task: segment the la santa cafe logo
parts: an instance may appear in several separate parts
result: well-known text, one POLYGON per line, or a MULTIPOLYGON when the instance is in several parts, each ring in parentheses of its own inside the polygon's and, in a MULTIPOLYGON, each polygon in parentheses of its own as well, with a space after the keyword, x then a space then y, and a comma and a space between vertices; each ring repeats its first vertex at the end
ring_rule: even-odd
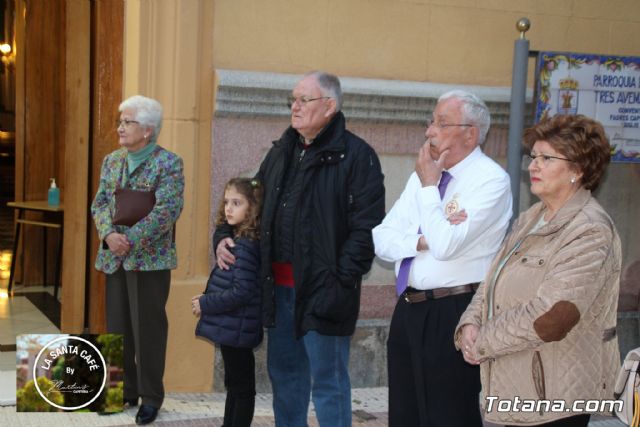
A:
POLYGON ((33 381, 39 394, 46 402, 55 407, 64 410, 75 410, 83 408, 94 402, 101 394, 106 384, 107 372, 105 360, 101 353, 95 345, 86 339, 75 336, 61 336, 50 341, 41 349, 36 358, 33 368, 33 378, 37 378, 36 369, 48 371, 54 366, 57 359, 63 357, 67 360, 72 359, 76 361, 73 365, 65 362, 65 381, 61 380, 54 382, 50 390, 42 390, 37 381, 33 381), (48 394, 53 391, 57 391, 65 395, 74 395, 74 399, 66 399, 61 406, 48 398, 48 394), (66 406, 68 401, 73 401, 75 406, 66 406), (90 383, 101 384, 98 388, 90 383), (90 378, 99 381, 87 381, 90 378), (98 376, 102 377, 101 382, 98 376))

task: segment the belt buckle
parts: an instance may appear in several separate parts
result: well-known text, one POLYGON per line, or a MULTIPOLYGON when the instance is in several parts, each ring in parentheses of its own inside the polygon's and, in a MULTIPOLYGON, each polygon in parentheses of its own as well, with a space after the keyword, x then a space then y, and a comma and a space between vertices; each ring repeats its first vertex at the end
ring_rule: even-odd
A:
POLYGON ((411 303, 408 292, 405 291, 403 296, 404 300, 408 303, 411 303))

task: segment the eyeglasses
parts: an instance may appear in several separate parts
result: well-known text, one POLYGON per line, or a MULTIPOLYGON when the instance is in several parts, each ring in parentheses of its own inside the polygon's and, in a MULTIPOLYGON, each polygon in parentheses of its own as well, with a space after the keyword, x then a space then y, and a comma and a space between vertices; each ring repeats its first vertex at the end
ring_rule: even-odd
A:
POLYGON ((288 96, 287 99, 287 104, 290 109, 297 102, 300 106, 304 106, 308 103, 316 100, 325 99, 329 99, 332 97, 326 96, 313 98, 309 98, 305 96, 302 96, 297 98, 293 96, 288 96))
POLYGON ((526 155, 529 159, 529 164, 530 164, 539 159, 542 161, 537 161, 538 165, 542 165, 544 167, 548 166, 552 161, 553 159, 557 160, 561 160, 571 162, 575 161, 567 158, 548 155, 546 154, 540 154, 530 153, 526 155))
POLYGON ((124 128, 129 128, 131 124, 139 124, 139 122, 134 120, 122 119, 117 119, 115 122, 116 127, 119 128, 122 126, 126 127, 124 128))
POLYGON ((476 125, 472 124, 451 124, 447 123, 437 122, 433 120, 428 120, 427 123, 427 128, 432 127, 432 126, 440 130, 452 127, 473 127, 476 125))

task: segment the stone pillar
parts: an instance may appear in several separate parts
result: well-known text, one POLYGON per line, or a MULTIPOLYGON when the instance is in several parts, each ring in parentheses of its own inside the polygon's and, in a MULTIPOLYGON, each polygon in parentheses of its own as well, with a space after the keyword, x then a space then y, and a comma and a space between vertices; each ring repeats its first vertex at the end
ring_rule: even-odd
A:
POLYGON ((178 269, 173 271, 171 290, 167 307, 169 319, 169 336, 165 384, 167 391, 211 391, 213 377, 213 345, 195 338, 194 332, 196 321, 190 310, 190 298, 203 291, 209 272, 209 182, 210 170, 209 157, 211 142, 210 130, 213 99, 212 58, 213 34, 213 2, 205 0, 178 1, 129 0, 125 6, 125 33, 124 98, 138 94, 158 99, 164 107, 164 120, 158 143, 183 157, 186 187, 184 209, 177 224, 178 269))

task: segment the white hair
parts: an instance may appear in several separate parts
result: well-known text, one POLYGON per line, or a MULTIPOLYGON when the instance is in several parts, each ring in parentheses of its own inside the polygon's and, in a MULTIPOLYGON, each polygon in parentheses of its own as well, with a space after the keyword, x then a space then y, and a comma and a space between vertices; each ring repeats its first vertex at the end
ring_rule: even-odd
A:
POLYGON ((463 104, 461 110, 464 120, 478 127, 479 131, 478 144, 482 144, 485 140, 491 123, 490 113, 485 103, 474 94, 463 90, 452 90, 441 95, 437 102, 440 102, 452 98, 460 100, 463 104))
POLYGON ((336 112, 341 110, 343 99, 340 81, 338 77, 329 73, 321 71, 313 71, 304 75, 305 78, 311 76, 315 77, 321 90, 323 95, 335 99, 336 103, 336 112))
POLYGON ((151 141, 155 143, 160 132, 162 124, 163 109, 161 104, 157 100, 139 95, 134 95, 123 101, 119 106, 119 111, 122 112, 126 109, 130 109, 134 111, 134 118, 141 126, 153 129, 152 130, 151 141))

